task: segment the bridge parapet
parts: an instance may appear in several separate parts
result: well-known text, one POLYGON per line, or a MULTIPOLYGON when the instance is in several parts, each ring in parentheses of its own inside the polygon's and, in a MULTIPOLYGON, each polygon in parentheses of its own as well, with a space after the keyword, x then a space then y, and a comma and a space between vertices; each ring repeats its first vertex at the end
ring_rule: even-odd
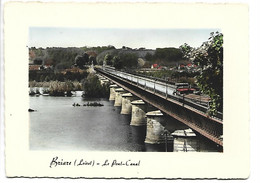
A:
MULTIPOLYGON (((139 87, 145 90, 147 90, 165 97, 167 99, 171 99, 182 104, 184 107, 188 107, 196 109, 196 110, 205 114, 208 112, 208 108, 210 100, 201 100, 205 97, 197 96, 199 97, 193 96, 176 95, 178 87, 177 84, 181 84, 179 83, 173 83, 166 80, 161 79, 157 78, 149 77, 142 75, 134 73, 124 72, 116 70, 113 68, 109 67, 105 69, 107 70, 101 70, 112 75, 120 77, 121 79, 129 81, 139 87)), ((217 112, 214 116, 214 117, 219 119, 220 120, 224 119, 223 118, 223 114, 221 112, 217 112)), ((192 91, 194 90, 189 90, 192 91)))
MULTIPOLYGON (((166 114, 181 122, 208 139, 221 146, 223 146, 223 139, 221 138, 223 134, 223 124, 221 120, 209 116, 203 112, 200 111, 184 102, 175 100, 169 97, 167 98, 162 94, 158 93, 154 93, 154 92, 150 90, 146 90, 143 86, 141 86, 139 81, 138 85, 134 82, 134 79, 130 80, 126 78, 123 78, 115 74, 103 71, 104 70, 97 70, 118 85, 143 100, 143 101, 152 105, 166 114)), ((133 104, 132 111, 133 111, 134 106, 133 104)))

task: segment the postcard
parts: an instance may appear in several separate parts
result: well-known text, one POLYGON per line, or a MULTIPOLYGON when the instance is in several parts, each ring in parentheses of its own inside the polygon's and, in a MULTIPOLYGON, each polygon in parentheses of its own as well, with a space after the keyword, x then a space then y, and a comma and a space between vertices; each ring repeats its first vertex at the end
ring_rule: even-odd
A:
POLYGON ((237 178, 249 178, 249 127, 248 24, 248 5, 239 4, 142 3, 67 3, 7 2, 4 8, 4 53, 5 75, 5 143, 6 177, 97 178, 153 178, 172 179, 181 178, 185 179, 208 178, 222 179, 237 178))

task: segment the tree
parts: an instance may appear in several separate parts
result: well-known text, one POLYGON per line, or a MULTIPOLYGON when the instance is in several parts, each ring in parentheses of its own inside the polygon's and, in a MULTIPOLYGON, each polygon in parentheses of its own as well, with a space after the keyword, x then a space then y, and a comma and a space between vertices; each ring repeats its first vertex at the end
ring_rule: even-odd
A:
POLYGON ((63 70, 70 67, 69 66, 69 65, 65 63, 62 62, 60 63, 55 66, 55 70, 63 70))
POLYGON ((109 92, 109 85, 101 85, 101 83, 96 75, 92 74, 89 74, 86 79, 83 80, 82 84, 83 90, 84 92, 83 97, 107 97, 109 92))
POLYGON ((123 63, 121 59, 117 56, 114 56, 113 59, 113 64, 116 70, 117 69, 122 69, 123 67, 123 63))
POLYGON ((83 68, 86 62, 85 58, 83 56, 79 55, 77 55, 75 59, 75 63, 79 68, 83 68))
POLYGON ((43 82, 44 80, 44 75, 41 75, 40 78, 40 82, 43 82))
POLYGON ((44 81, 47 82, 51 81, 50 80, 49 76, 48 75, 46 76, 44 81))
POLYGON ((131 68, 135 68, 137 67, 138 59, 137 55, 133 53, 123 53, 121 54, 120 55, 120 61, 121 59, 123 63, 123 67, 130 69, 131 68))
POLYGON ((113 59, 112 55, 108 54, 106 54, 104 58, 104 60, 106 63, 106 65, 112 65, 112 59, 113 59))
POLYGON ((182 53, 180 49, 174 48, 157 48, 155 52, 154 57, 155 59, 164 60, 168 62, 173 61, 177 61, 181 59, 182 57, 182 53))
POLYGON ((145 56, 145 59, 148 61, 152 61, 153 57, 153 55, 152 54, 148 52, 145 56))
POLYGON ((96 57, 92 56, 90 56, 89 59, 89 63, 92 64, 92 62, 94 66, 95 65, 97 64, 96 57))
POLYGON ((82 57, 83 57, 85 64, 86 64, 90 65, 91 63, 89 61, 89 56, 86 52, 84 53, 83 53, 82 57))
POLYGON ((33 59, 35 60, 33 61, 35 65, 42 65, 43 61, 41 58, 35 58, 37 59, 33 59))
POLYGON ((190 47, 189 45, 185 44, 180 47, 187 59, 188 58, 195 64, 202 68, 201 73, 196 77, 197 81, 196 81, 198 85, 202 92, 210 96, 211 100, 209 111, 209 115, 214 114, 218 111, 223 111, 223 34, 218 32, 214 33, 212 32, 208 41, 204 42, 200 47, 195 49, 190 47))
POLYGON ((107 45, 108 49, 117 49, 112 45, 108 45, 108 47, 107 45))
POLYGON ((180 49, 183 54, 183 58, 189 58, 187 59, 191 58, 191 56, 193 48, 186 43, 184 43, 184 44, 180 46, 180 49))

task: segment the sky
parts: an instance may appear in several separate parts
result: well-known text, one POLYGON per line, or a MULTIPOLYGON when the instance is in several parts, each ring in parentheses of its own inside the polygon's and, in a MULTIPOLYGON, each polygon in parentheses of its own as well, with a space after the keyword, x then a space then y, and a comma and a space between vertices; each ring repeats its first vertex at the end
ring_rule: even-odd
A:
POLYGON ((221 31, 218 29, 106 29, 98 28, 100 29, 86 28, 75 28, 53 27, 29 27, 29 35, 28 46, 31 47, 78 47, 89 46, 87 47, 104 46, 112 45, 118 48, 122 48, 122 46, 133 48, 139 48, 143 47, 147 49, 151 49, 169 47, 174 47, 178 48, 182 44, 186 43, 193 47, 199 47, 203 42, 208 40, 211 32, 221 31))

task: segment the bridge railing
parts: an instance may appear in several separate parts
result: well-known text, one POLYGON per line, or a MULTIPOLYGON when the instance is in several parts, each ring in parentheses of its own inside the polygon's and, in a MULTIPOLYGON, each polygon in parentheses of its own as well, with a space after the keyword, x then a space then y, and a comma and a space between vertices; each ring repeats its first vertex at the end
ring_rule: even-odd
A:
MULTIPOLYGON (((149 77, 144 77, 139 75, 118 71, 114 69, 110 68, 105 68, 107 69, 103 69, 103 71, 115 76, 115 77, 119 77, 126 80, 131 82, 131 83, 135 84, 140 87, 144 87, 142 88, 151 92, 159 94, 163 96, 167 99, 169 98, 180 103, 184 106, 188 106, 193 108, 201 112, 206 113, 207 113, 209 108, 208 106, 208 102, 203 101, 196 99, 188 98, 183 95, 176 95, 172 93, 168 93, 170 89, 171 91, 175 89, 175 87, 172 83, 166 82, 157 78, 156 79, 149 77), (165 91, 162 91, 158 89, 158 85, 165 87, 165 91), (146 83, 149 82, 153 84, 153 86, 151 87, 147 86, 146 83), (143 80, 143 83, 139 82, 143 80)), ((213 117, 223 120, 223 115, 221 112, 217 112, 213 117)))

